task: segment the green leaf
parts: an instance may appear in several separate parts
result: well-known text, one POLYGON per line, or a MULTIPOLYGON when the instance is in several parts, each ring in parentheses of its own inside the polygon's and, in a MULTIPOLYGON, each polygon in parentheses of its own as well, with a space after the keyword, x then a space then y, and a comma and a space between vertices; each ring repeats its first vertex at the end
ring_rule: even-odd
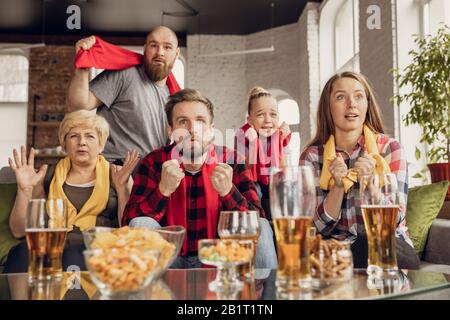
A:
POLYGON ((415 157, 418 161, 419 160, 421 156, 421 152, 418 147, 416 147, 415 152, 415 157))

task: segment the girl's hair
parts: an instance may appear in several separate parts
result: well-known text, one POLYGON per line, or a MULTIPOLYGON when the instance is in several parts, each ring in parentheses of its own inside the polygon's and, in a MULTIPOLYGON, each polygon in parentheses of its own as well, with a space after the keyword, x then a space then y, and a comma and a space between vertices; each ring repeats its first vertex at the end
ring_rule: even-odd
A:
POLYGON ((315 136, 308 144, 308 146, 315 145, 321 145, 326 143, 331 134, 335 134, 335 126, 332 119, 330 108, 330 99, 334 84, 338 80, 344 78, 351 78, 359 82, 364 88, 368 103, 368 107, 364 123, 373 131, 377 133, 384 133, 384 129, 379 107, 375 97, 374 92, 367 80, 363 75, 353 72, 343 72, 336 74, 330 78, 323 88, 318 105, 317 116, 317 130, 315 136))
POLYGON ((252 105, 252 101, 262 97, 272 97, 271 93, 262 87, 256 86, 252 88, 249 94, 248 107, 248 113, 250 116, 250 113, 252 105))

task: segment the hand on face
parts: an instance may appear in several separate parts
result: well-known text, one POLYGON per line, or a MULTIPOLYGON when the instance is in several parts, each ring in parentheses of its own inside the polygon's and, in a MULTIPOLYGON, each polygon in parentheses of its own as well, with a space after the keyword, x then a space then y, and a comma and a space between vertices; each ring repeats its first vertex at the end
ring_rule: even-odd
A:
POLYGON ((21 157, 15 148, 13 151, 13 155, 14 161, 10 158, 8 158, 8 162, 16 177, 17 185, 21 191, 32 191, 33 188, 43 181, 48 167, 47 165, 42 165, 37 173, 34 167, 34 148, 31 148, 28 161, 26 155, 26 150, 24 145, 21 146, 21 157))
POLYGON ((358 177, 361 177, 365 175, 371 175, 374 171, 376 164, 376 163, 375 159, 366 152, 364 152, 362 157, 359 157, 355 163, 354 168, 357 172, 358 173, 358 177))
POLYGON ((232 189, 232 185, 233 171, 232 167, 225 163, 218 163, 216 167, 211 176, 211 181, 214 188, 218 193, 222 197, 226 196, 232 189))
POLYGON ((178 187, 181 181, 185 175, 180 166, 177 160, 166 160, 162 165, 161 180, 159 184, 159 190, 164 196, 169 197, 178 187))
POLYGON ((139 160, 139 156, 137 151, 133 150, 132 152, 127 151, 123 167, 112 164, 112 171, 111 175, 113 186, 117 189, 119 189, 126 186, 134 169, 137 164, 139 160))
POLYGON ((329 167, 329 170, 335 182, 335 186, 340 187, 344 186, 341 180, 341 179, 347 175, 348 169, 347 165, 346 165, 344 160, 340 154, 338 154, 336 158, 332 161, 329 167))

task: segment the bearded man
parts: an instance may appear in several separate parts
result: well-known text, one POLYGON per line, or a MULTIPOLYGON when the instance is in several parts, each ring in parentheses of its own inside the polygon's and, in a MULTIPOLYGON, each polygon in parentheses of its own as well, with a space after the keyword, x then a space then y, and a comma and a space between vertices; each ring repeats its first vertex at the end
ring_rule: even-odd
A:
MULTIPOLYGON (((76 68, 68 89, 67 102, 70 111, 81 109, 91 110, 97 108, 97 113, 104 117, 110 125, 110 135, 106 143, 103 154, 106 159, 117 164, 121 164, 123 156, 129 149, 134 149, 143 155, 168 143, 168 136, 166 131, 167 119, 164 108, 169 95, 169 89, 166 82, 180 51, 176 34, 170 29, 161 25, 151 31, 146 38, 142 63, 122 70, 105 70, 89 82, 89 68, 76 68)), ((75 46, 76 52, 83 50, 90 50, 96 42, 96 36, 91 36, 78 41, 75 46)), ((114 55, 109 59, 114 60, 114 55)))
POLYGON ((184 89, 170 96, 165 108, 168 121, 168 133, 175 142, 152 152, 143 159, 136 173, 131 194, 123 215, 122 224, 137 227, 157 228, 161 226, 182 225, 186 230, 181 253, 170 268, 195 268, 201 266, 198 256, 198 240, 207 238, 211 239, 218 238, 217 227, 220 210, 245 211, 249 210, 258 211, 260 215, 260 233, 256 250, 256 268, 268 268, 273 269, 277 267, 277 260, 271 226, 265 218, 252 176, 251 170, 237 158, 237 153, 233 150, 214 144, 213 124, 214 108, 210 100, 194 89, 184 89))

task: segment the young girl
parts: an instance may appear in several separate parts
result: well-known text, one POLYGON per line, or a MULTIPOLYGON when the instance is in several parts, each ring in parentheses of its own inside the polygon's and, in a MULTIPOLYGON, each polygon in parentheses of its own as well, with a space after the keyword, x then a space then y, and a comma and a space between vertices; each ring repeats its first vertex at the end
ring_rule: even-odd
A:
POLYGON ((402 147, 398 141, 385 135, 379 109, 372 90, 364 76, 351 72, 344 72, 333 76, 326 84, 321 94, 317 116, 317 131, 315 136, 300 156, 300 165, 311 165, 315 171, 318 208, 314 220, 316 228, 323 236, 336 238, 342 240, 347 239, 353 242, 352 247, 355 267, 363 268, 367 266, 367 239, 359 203, 359 190, 358 177, 373 173, 376 167, 395 174, 399 185, 400 203, 396 233, 397 241, 397 258, 399 268, 418 269, 419 261, 408 235, 405 218, 408 185, 407 178, 407 161, 402 147))
POLYGON ((284 122, 279 126, 279 119, 277 102, 273 96, 266 90, 260 87, 254 87, 249 93, 247 123, 237 131, 236 138, 236 149, 239 154, 245 154, 246 162, 252 169, 253 178, 261 192, 261 199, 262 205, 268 219, 271 220, 269 200, 269 179, 271 167, 281 166, 282 162, 284 147, 288 146, 291 136, 291 131, 288 125, 284 122))

